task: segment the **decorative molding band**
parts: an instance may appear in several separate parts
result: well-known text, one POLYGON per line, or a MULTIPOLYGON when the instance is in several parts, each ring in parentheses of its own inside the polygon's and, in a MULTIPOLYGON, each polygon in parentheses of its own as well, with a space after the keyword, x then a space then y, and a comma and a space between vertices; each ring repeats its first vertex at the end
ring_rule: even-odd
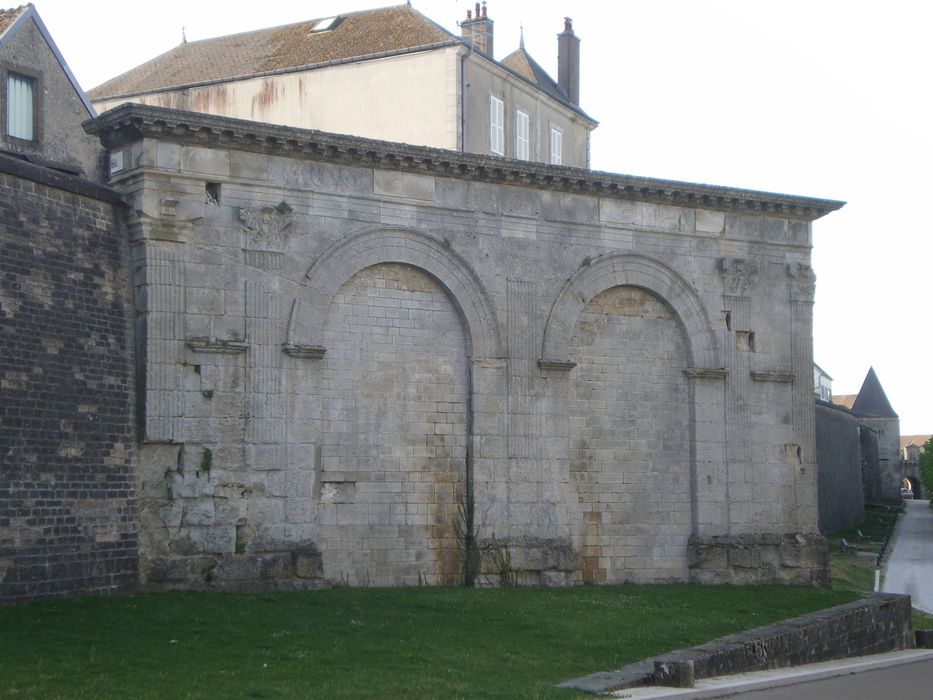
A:
POLYGON ((760 382, 789 383, 793 383, 795 380, 795 376, 793 372, 783 371, 751 371, 750 373, 753 380, 760 382))
POLYGON ((687 377, 695 379, 724 379, 729 373, 727 369, 723 368, 689 368, 682 370, 687 377))
POLYGON ((238 354, 246 352, 249 347, 249 343, 242 341, 201 337, 193 337, 185 340, 185 344, 191 351, 201 353, 228 354, 238 354))
POLYGON ((508 359, 501 357, 484 357, 482 358, 470 358, 470 361, 474 367, 484 369, 492 369, 499 370, 506 369, 508 365, 508 359))
POLYGON ((99 137, 109 150, 146 138, 150 138, 210 148, 230 148, 279 156, 409 172, 500 184, 509 184, 577 194, 723 211, 762 213, 812 221, 842 207, 845 202, 592 171, 585 169, 520 161, 341 135, 150 106, 125 104, 84 123, 87 133, 99 137))
POLYGON ((538 367, 544 370, 561 371, 565 372, 574 369, 577 365, 577 363, 569 360, 561 360, 539 359, 537 362, 538 367))
POLYGON ((282 349, 285 354, 292 357, 307 359, 313 359, 318 360, 323 358, 326 353, 326 347, 319 345, 307 345, 283 343, 282 349))

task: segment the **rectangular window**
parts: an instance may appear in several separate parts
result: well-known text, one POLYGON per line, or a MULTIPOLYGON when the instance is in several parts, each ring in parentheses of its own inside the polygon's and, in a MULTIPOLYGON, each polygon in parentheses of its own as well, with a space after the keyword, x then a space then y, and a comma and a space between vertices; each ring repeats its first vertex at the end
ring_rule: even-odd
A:
POLYGON ((552 127, 550 131, 550 164, 561 165, 562 163, 562 133, 559 129, 552 127))
POLYGON ((530 158, 530 143, 529 139, 530 125, 530 119, 528 114, 520 110, 516 112, 516 159, 528 161, 530 158))
POLYGON ((30 141, 34 140, 34 79, 10 71, 8 75, 7 88, 7 136, 30 141))
POLYGON ((491 96, 490 101, 490 149, 493 154, 500 155, 504 155, 504 102, 495 96, 491 96))

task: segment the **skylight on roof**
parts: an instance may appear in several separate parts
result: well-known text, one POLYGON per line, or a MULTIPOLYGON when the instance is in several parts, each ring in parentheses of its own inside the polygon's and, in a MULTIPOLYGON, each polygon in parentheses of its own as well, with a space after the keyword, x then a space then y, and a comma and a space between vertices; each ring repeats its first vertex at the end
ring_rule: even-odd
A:
POLYGON ((311 32, 314 33, 326 31, 332 29, 336 24, 339 18, 338 16, 335 16, 319 20, 312 29, 311 32))

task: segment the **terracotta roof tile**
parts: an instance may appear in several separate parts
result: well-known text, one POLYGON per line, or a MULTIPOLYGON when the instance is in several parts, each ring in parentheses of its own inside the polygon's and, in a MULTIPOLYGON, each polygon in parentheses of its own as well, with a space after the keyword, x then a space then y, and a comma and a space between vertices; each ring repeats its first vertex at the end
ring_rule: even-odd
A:
POLYGON ((858 395, 853 394, 851 395, 832 395, 832 403, 836 405, 842 406, 848 409, 851 409, 858 395))
POLYGON ((89 91, 91 99, 115 97, 191 84, 228 79, 362 57, 374 54, 410 50, 446 42, 455 42, 459 39, 408 5, 390 7, 341 15, 332 29, 316 33, 311 31, 320 19, 217 38, 185 43, 89 91))
POLYGON ((914 435, 910 436, 900 436, 900 444, 901 450, 909 445, 915 445, 922 448, 926 442, 930 439, 931 435, 914 435))
POLYGON ((570 102, 566 94, 550 76, 527 52, 524 48, 519 48, 501 61, 503 65, 527 80, 542 90, 563 102, 570 102))
POLYGON ((0 10, 0 34, 4 33, 22 13, 26 11, 29 7, 25 6, 20 6, 16 8, 4 10, 0 10))

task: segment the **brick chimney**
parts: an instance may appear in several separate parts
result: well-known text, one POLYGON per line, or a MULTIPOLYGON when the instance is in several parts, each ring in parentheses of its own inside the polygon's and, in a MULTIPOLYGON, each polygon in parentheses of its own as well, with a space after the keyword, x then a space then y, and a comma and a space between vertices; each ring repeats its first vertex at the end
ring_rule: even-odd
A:
POLYGON ((472 11, 467 10, 467 18, 460 23, 462 38, 469 42, 479 51, 492 58, 493 54, 493 21, 487 17, 486 1, 475 3, 475 18, 472 11))
POLYGON ((563 32, 558 35, 558 84, 566 93, 573 104, 579 104, 580 74, 580 65, 579 61, 580 49, 580 39, 574 35, 571 18, 565 16, 565 27, 563 32))

